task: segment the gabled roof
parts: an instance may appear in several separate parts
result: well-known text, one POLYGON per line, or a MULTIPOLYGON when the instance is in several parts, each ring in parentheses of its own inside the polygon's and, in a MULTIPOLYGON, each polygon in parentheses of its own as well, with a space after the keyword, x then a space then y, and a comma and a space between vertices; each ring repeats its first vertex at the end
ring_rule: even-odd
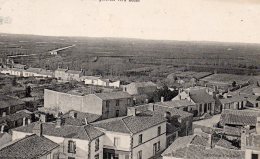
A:
POLYGON ((185 99, 183 100, 175 100, 173 101, 159 102, 155 104, 166 106, 178 108, 179 107, 194 106, 195 106, 195 104, 185 99))
MULTIPOLYGON (((87 140, 91 141, 98 137, 103 135, 104 133, 102 132, 90 125, 79 126, 73 125, 63 125, 63 124, 59 127, 56 126, 56 123, 52 123, 51 122, 47 123, 42 123, 42 134, 44 135, 60 137, 87 140)), ((28 125, 20 127, 13 129, 15 131, 31 133, 33 133, 33 129, 36 124, 38 124, 38 122, 35 122, 28 125)))
POLYGON ((124 117, 114 118, 103 120, 97 122, 91 123, 94 125, 92 126, 98 127, 104 129, 108 131, 126 133, 131 134, 131 133, 135 134, 137 133, 153 127, 160 124, 167 121, 166 120, 161 114, 147 113, 149 112, 145 113, 136 114, 136 116, 128 116, 124 117))
POLYGON ((0 150, 0 158, 18 159, 33 159, 48 154, 54 149, 60 146, 56 143, 42 136, 38 136, 34 134, 35 135, 30 135, 12 144, 5 147, 0 150))
POLYGON ((192 89, 188 92, 190 93, 190 98, 196 103, 210 103, 215 101, 215 100, 212 96, 207 93, 205 89, 192 89))
POLYGON ((238 147, 237 147, 233 145, 232 144, 231 142, 224 139, 220 139, 215 145, 223 148, 230 149, 238 150, 238 147))
POLYGON ((7 115, 5 117, 1 117, 0 119, 0 123, 3 123, 9 121, 16 121, 20 119, 27 118, 31 119, 29 118, 31 118, 31 114, 24 111, 20 111, 13 114, 7 115))
POLYGON ((13 106, 24 104, 25 103, 21 100, 11 97, 4 95, 0 95, 0 108, 4 108, 8 107, 13 106))
POLYGON ((220 119, 220 123, 223 125, 229 124, 236 125, 240 125, 247 126, 245 125, 255 126, 255 125, 257 121, 257 117, 260 116, 260 112, 247 110, 224 110, 221 115, 220 119))
POLYGON ((207 139, 203 137, 196 135, 192 135, 190 136, 180 137, 175 140, 173 144, 168 147, 163 153, 162 156, 174 157, 178 158, 191 159, 209 159, 207 158, 216 159, 243 159, 246 157, 244 156, 245 152, 243 151, 239 151, 235 150, 227 149, 214 148, 206 149, 206 145, 207 139))
POLYGON ((117 99, 132 98, 132 96, 126 92, 119 91, 117 92, 100 93, 96 93, 95 95, 103 100, 117 99))

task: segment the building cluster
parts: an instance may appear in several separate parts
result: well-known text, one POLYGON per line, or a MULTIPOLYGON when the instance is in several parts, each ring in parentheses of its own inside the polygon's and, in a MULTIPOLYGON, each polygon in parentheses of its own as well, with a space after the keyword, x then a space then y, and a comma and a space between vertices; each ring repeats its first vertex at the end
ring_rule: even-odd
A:
POLYGON ((5 74, 20 77, 32 77, 51 78, 55 78, 61 81, 65 82, 74 81, 83 82, 87 85, 91 85, 108 87, 112 87, 119 88, 120 86, 120 82, 119 80, 115 81, 113 81, 109 79, 105 79, 100 76, 85 76, 83 70, 78 71, 76 70, 70 70, 69 68, 63 69, 64 68, 59 68, 53 71, 40 68, 35 68, 20 64, 13 64, 11 68, 2 68, 0 72, 3 74, 5 74))
MULTIPOLYGON (((58 68, 50 76, 56 78, 59 84, 55 85, 56 89, 43 85, 33 90, 41 89, 43 98, 43 105, 31 111, 28 108, 27 100, 30 96, 22 100, 9 94, 0 94, 0 158, 53 159, 148 159, 152 158, 175 159, 205 159, 209 158, 224 159, 260 159, 260 98, 257 84, 241 85, 235 89, 224 91, 219 87, 218 82, 199 85, 200 80, 217 75, 205 72, 197 75, 191 71, 186 73, 188 81, 192 80, 193 84, 187 88, 178 88, 178 95, 167 101, 163 95, 160 101, 149 102, 147 98, 155 93, 159 88, 154 82, 135 82, 125 85, 120 85, 120 81, 113 82, 109 80, 94 76, 84 76, 84 72, 58 68), (94 91, 75 90, 76 85, 70 85, 71 81, 84 81, 84 85, 97 85, 108 89, 102 92, 94 91), (193 124, 201 121, 212 120, 217 116, 219 117, 213 126, 193 124), (64 85, 64 81, 70 84, 64 85)), ((3 69, 2 73, 18 76, 29 77, 38 77, 33 72, 40 74, 39 70, 20 65, 9 69, 3 69), (17 69, 24 70, 19 74, 3 71, 13 71, 17 69)), ((171 74, 168 78, 176 78, 180 81, 185 79, 179 74, 171 74)))

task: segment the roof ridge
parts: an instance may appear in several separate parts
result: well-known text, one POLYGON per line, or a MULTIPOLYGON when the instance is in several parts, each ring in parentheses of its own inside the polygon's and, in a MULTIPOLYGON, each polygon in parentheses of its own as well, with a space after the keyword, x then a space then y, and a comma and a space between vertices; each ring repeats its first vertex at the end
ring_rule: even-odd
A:
POLYGON ((86 128, 87 126, 91 126, 89 125, 84 125, 83 127, 85 131, 86 135, 87 133, 88 140, 91 140, 90 136, 87 131, 86 128))
POLYGON ((124 119, 129 117, 131 116, 127 116, 121 119, 123 122, 123 123, 130 132, 133 133, 128 127, 124 120, 124 119))

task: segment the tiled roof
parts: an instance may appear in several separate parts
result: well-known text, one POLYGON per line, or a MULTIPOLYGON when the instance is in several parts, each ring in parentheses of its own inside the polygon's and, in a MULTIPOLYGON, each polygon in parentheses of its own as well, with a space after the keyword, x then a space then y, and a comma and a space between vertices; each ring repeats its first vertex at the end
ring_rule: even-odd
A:
POLYGON ((118 99, 128 98, 132 98, 133 97, 129 94, 125 92, 119 91, 118 92, 114 92, 102 93, 96 93, 95 95, 103 100, 118 99))
MULTIPOLYGON (((166 106, 165 106, 154 104, 154 112, 159 113, 163 115, 166 113, 164 112, 170 112, 171 114, 171 116, 176 116, 180 118, 181 119, 189 117, 192 117, 193 115, 193 114, 180 110, 179 109, 166 106)), ((135 106, 136 110, 140 112, 144 112, 148 110, 149 104, 147 104, 145 105, 135 106)))
POLYGON ((224 104, 236 102, 246 101, 247 100, 244 96, 240 96, 236 95, 238 96, 234 96, 230 98, 220 99, 221 104, 224 104))
POLYGON ((221 115, 220 119, 220 123, 223 125, 229 124, 236 125, 244 125, 242 126, 248 125, 253 126, 255 125, 257 120, 257 116, 260 116, 260 112, 247 110, 224 110, 221 115))
POLYGON ((49 153, 54 149, 58 147, 59 145, 56 143, 42 136, 38 136, 34 134, 34 135, 27 136, 24 138, 12 144, 5 147, 0 150, 0 158, 17 159, 32 159, 40 157, 49 153))
POLYGON ((82 72, 83 71, 72 70, 68 70, 67 73, 74 74, 81 74, 82 72))
POLYGON ((99 76, 83 76, 79 78, 82 79, 90 79, 91 80, 98 79, 102 78, 99 76))
MULTIPOLYGON (((154 111, 163 115, 166 113, 164 112, 170 112, 171 114, 171 116, 179 116, 181 119, 184 118, 193 116, 193 114, 180 110, 176 108, 174 108, 167 106, 160 105, 156 103, 154 105, 154 111)), ((149 104, 147 104, 145 105, 135 106, 136 110, 140 112, 143 112, 148 110, 149 104)), ((150 104, 152 104, 151 102, 150 104)))
POLYGON ((163 152, 162 156, 174 157, 178 158, 191 159, 239 159, 244 159, 244 151, 240 151, 228 149, 224 149, 216 148, 206 149, 205 142, 203 138, 195 135, 191 136, 189 136, 181 137, 177 138, 172 145, 171 145, 163 152), (199 139, 199 142, 192 142, 194 139, 197 140, 199 139), (194 138, 199 137, 196 139, 194 138), (196 144, 193 143, 198 143, 196 144))
POLYGON ((14 106, 23 104, 25 103, 21 100, 11 97, 3 95, 0 95, 0 108, 5 108, 10 106, 14 106))
POLYGON ((9 121, 16 121, 20 119, 23 119, 24 117, 27 118, 31 118, 31 114, 24 111, 21 111, 17 112, 13 114, 8 115, 4 117, 1 117, 0 119, 0 123, 4 123, 6 120, 6 122, 9 121))
POLYGON ((65 72, 69 69, 65 69, 59 68, 54 71, 57 71, 65 72))
POLYGON ((236 136, 240 137, 238 136, 241 136, 241 128, 238 127, 224 126, 224 133, 227 135, 236 136))
POLYGON ((245 157, 245 152, 243 151, 234 150, 228 149, 214 148, 210 149, 206 149, 206 148, 201 146, 189 145, 187 150, 186 153, 185 159, 221 159, 244 159, 245 157))
POLYGON ((97 127, 105 129, 108 131, 118 132, 125 133, 131 133, 135 134, 142 131, 153 127, 164 122, 166 122, 166 119, 160 114, 147 112, 145 113, 136 114, 136 116, 128 116, 124 117, 114 118, 103 120, 97 122, 91 123, 96 127, 97 127))
POLYGON ((195 106, 195 104, 185 99, 186 100, 179 100, 169 101, 156 103, 156 104, 165 106, 174 107, 178 107, 191 106, 195 106))
POLYGON ((169 146, 163 153, 162 156, 166 156, 177 155, 176 157, 184 157, 186 153, 186 152, 184 153, 182 152, 187 150, 186 148, 191 144, 199 146, 206 146, 207 144, 207 139, 203 137, 196 135, 188 135, 190 136, 181 137, 177 138, 174 142, 174 143, 169 146))
POLYGON ((238 147, 237 147, 233 145, 232 144, 231 142, 224 139, 220 139, 215 145, 223 148, 232 149, 238 150, 238 147))
POLYGON ((100 119, 102 115, 93 114, 89 113, 85 113, 73 110, 70 111, 62 116, 63 120, 64 120, 64 124, 73 125, 79 125, 77 126, 85 125, 85 120, 86 118, 89 123, 90 123, 94 122, 100 119), (71 115, 74 114, 74 117, 71 115))
POLYGON ((127 85, 129 85, 137 87, 147 87, 152 86, 156 87, 157 85, 155 83, 151 82, 133 82, 129 84, 127 85))
POLYGON ((196 103, 210 103, 215 101, 213 97, 207 93, 205 89, 192 89, 188 92, 190 93, 190 98, 196 103))
MULTIPOLYGON (((62 125, 59 127, 56 126, 56 123, 42 123, 42 134, 44 135, 61 137, 68 138, 73 138, 78 139, 87 140, 91 141, 96 138, 103 135, 103 133, 97 129, 90 125, 79 126, 71 125, 62 125)), ((37 122, 24 126, 13 129, 14 131, 18 131, 30 133, 33 133, 33 128, 37 122)))

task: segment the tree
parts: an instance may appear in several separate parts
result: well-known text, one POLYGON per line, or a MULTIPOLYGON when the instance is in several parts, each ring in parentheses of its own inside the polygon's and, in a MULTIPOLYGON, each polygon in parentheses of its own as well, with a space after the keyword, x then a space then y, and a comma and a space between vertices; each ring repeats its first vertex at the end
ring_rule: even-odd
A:
POLYGON ((156 90, 150 97, 149 100, 150 98, 150 102, 159 102, 161 99, 161 97, 164 97, 164 100, 167 101, 171 100, 173 98, 178 95, 178 91, 173 91, 169 90, 167 86, 165 85, 160 89, 156 90))
POLYGON ((232 87, 236 87, 236 81, 233 81, 232 83, 232 87))
POLYGON ((12 80, 12 86, 16 86, 17 84, 17 78, 15 76, 12 80))
POLYGON ((29 86, 27 86, 25 92, 25 96, 27 97, 31 97, 31 87, 29 86))

